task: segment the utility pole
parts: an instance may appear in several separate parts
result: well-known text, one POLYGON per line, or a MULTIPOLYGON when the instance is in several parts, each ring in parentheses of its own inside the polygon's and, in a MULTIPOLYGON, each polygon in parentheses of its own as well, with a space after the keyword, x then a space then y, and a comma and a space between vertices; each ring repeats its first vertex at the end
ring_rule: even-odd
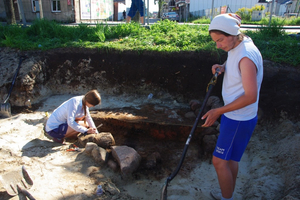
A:
MULTIPOLYGON (((147 0, 147 25, 149 25, 149 13, 150 15, 149 10, 149 1, 151 0, 147 0)), ((145 22, 145 19, 144 20, 145 22)))
POLYGON ((211 18, 211 22, 214 16, 214 0, 212 0, 212 7, 211 18))
POLYGON ((295 11, 293 12, 297 13, 297 18, 299 16, 300 6, 299 7, 299 2, 300 0, 297 0, 296 6, 295 7, 295 11))
POLYGON ((39 9, 40 15, 40 19, 43 19, 43 12, 42 1, 41 0, 37 1, 39 2, 39 7, 40 11, 39 9))
POLYGON ((269 23, 269 27, 270 27, 273 13, 274 1, 275 0, 272 0, 272 4, 271 9, 269 23))
POLYGON ((11 0, 5 0, 3 1, 4 3, 6 14, 7 24, 11 25, 12 24, 16 24, 16 20, 13 6, 13 1, 11 0))
POLYGON ((20 9, 21 15, 23 26, 26 26, 26 21, 24 13, 23 5, 21 0, 17 0, 18 4, 20 9))

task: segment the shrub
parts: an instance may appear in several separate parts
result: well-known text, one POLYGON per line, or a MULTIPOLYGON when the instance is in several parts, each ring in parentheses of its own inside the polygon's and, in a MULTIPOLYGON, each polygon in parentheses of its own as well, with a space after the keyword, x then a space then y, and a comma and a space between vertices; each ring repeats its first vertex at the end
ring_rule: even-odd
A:
POLYGON ((243 7, 244 8, 237 9, 239 10, 235 13, 237 14, 241 17, 243 21, 250 21, 251 19, 251 9, 243 7))
POLYGON ((261 5, 257 5, 251 8, 251 9, 243 7, 244 8, 237 9, 239 10, 235 13, 237 14, 241 17, 243 21, 251 21, 252 17, 252 12, 255 11, 261 11, 265 10, 265 6, 261 5))

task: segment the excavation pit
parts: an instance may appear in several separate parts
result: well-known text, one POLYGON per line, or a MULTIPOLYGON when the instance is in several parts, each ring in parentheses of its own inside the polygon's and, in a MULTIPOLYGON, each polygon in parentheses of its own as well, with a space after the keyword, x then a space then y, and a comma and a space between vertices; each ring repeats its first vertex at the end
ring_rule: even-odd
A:
MULTIPOLYGON (((34 182, 31 192, 40 200, 46 195, 49 200, 81 198, 79 199, 159 199, 162 187, 166 179, 175 169, 179 163, 185 143, 196 118, 186 116, 190 111, 189 101, 193 99, 201 101, 205 95, 207 85, 212 76, 210 66, 216 63, 223 62, 226 58, 202 52, 183 52, 170 54, 147 52, 120 52, 85 49, 59 49, 43 52, 20 52, 2 48, 0 57, 1 75, 0 93, 2 98, 6 97, 14 71, 17 67, 19 55, 24 54, 28 57, 23 63, 10 99, 12 106, 12 118, 0 120, 1 131, 0 133, 2 174, 14 167, 25 164, 34 182), (42 133, 42 124, 45 112, 51 112, 65 100, 75 95, 83 94, 90 89, 97 89, 102 95, 102 105, 90 111, 96 124, 104 124, 98 129, 102 132, 110 132, 119 146, 125 145, 134 148, 142 158, 139 168, 129 177, 123 177, 119 170, 115 171, 106 164, 99 164, 82 152, 66 152, 65 148, 46 139, 42 133), (155 165, 147 165, 150 156, 157 152, 160 156, 155 165), (96 196, 95 189, 100 183, 107 192, 101 197, 96 196)), ((265 61, 265 75, 261 93, 260 107, 262 115, 241 162, 235 197, 239 199, 264 198, 268 199, 298 197, 294 190, 300 181, 296 176, 299 162, 297 158, 299 143, 299 106, 297 102, 300 97, 296 91, 299 86, 299 71, 293 68, 265 61)), ((168 199, 210 199, 209 191, 218 185, 217 178, 209 157, 198 157, 203 154, 202 143, 204 133, 210 132, 217 136, 216 127, 202 129, 201 120, 192 139, 183 164, 178 174, 172 181, 168 189, 168 199)), ((221 76, 211 94, 220 98, 222 77, 221 76)), ((4 191, 0 191, 0 197, 11 199, 4 191)))

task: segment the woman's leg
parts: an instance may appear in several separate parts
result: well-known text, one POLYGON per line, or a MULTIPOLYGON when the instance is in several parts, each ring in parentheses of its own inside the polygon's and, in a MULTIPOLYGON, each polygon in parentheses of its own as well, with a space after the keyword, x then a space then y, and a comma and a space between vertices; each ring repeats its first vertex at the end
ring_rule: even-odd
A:
POLYGON ((126 21, 126 23, 130 23, 131 19, 131 17, 129 16, 127 16, 126 21))
MULTIPOLYGON (((68 128, 64 138, 75 139, 76 139, 78 134, 80 133, 70 127, 69 125, 68 128)), ((88 126, 85 122, 84 124, 84 121, 76 121, 78 124, 87 128, 88 128, 88 126)))
POLYGON ((237 176, 239 167, 238 162, 231 160, 229 162, 229 166, 231 170, 233 181, 233 191, 234 193, 236 182, 237 176))
POLYGON ((235 187, 235 184, 238 167, 236 166, 237 162, 233 161, 227 161, 213 156, 213 164, 215 168, 218 178, 218 179, 222 194, 222 197, 227 198, 231 198, 235 187), (231 163, 231 162, 235 162, 236 163, 231 163))

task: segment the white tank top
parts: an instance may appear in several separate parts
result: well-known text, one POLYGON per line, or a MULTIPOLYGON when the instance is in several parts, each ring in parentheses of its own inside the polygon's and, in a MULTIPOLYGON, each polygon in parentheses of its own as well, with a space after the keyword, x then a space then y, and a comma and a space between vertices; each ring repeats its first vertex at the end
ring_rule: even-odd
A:
POLYGON ((228 57, 226 63, 222 89, 222 94, 225 105, 229 104, 239 97, 245 93, 243 88, 241 74, 239 68, 239 63, 242 58, 246 57, 253 61, 256 66, 257 70, 257 98, 256 102, 240 109, 225 113, 223 114, 227 117, 234 120, 243 121, 249 120, 253 118, 257 115, 258 107, 259 94, 263 77, 263 60, 260 52, 254 44, 251 38, 247 36, 245 36, 242 42, 236 47, 228 52, 228 57))

